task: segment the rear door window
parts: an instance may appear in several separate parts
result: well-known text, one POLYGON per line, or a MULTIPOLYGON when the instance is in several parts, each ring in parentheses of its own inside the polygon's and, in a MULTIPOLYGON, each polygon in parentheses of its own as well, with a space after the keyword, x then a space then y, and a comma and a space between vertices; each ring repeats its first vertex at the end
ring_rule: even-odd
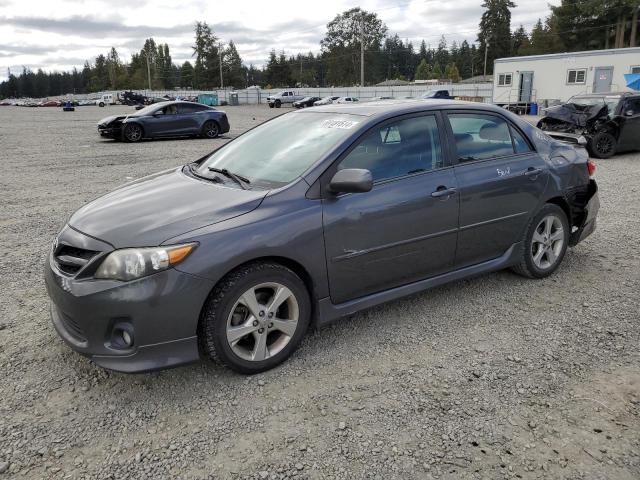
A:
POLYGON ((455 142, 458 162, 466 162, 482 160, 514 154, 514 147, 511 137, 509 124, 499 116, 489 114, 467 113, 449 113, 447 116, 450 123, 455 142))
POLYGON ((179 113, 183 114, 187 114, 199 112, 204 110, 207 108, 202 106, 193 104, 180 104, 178 109, 179 113))
POLYGON ((510 126, 510 131, 513 139, 513 143, 514 149, 516 154, 530 152, 532 149, 530 145, 521 133, 512 126, 510 126))

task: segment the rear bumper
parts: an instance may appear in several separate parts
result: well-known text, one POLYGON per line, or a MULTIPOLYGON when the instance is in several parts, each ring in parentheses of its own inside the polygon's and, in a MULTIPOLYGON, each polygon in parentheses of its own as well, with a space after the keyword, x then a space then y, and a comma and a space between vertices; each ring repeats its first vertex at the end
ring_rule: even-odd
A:
POLYGON ((63 341, 74 350, 89 358, 102 367, 123 372, 139 372, 166 368, 197 361, 199 356, 196 332, 201 308, 213 286, 213 282, 171 269, 131 282, 96 280, 91 278, 77 279, 68 276, 58 270, 49 257, 45 267, 45 283, 51 302, 51 320, 56 331, 63 341), (118 342, 117 331, 126 329, 133 336, 133 344, 128 347, 118 342))
POLYGON ((584 206, 584 219, 578 230, 572 233, 570 239, 570 245, 573 246, 577 244, 586 238, 594 232, 596 228, 597 219, 597 215, 600 208, 600 204, 597 185, 595 180, 590 180, 586 206, 584 206))
POLYGON ((228 133, 230 129, 230 124, 226 115, 222 117, 221 117, 219 121, 221 132, 219 133, 225 134, 223 133, 228 133))

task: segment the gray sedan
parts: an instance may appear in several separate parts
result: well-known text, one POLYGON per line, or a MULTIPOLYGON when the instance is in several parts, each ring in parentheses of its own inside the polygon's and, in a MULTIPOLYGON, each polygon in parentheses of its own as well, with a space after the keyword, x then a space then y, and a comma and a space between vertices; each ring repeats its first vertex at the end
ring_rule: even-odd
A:
POLYGON ((45 270, 53 325, 65 342, 103 367, 129 372, 171 367, 204 358, 214 359, 241 373, 256 373, 273 367, 291 355, 311 326, 319 326, 372 306, 455 280, 506 268, 532 279, 550 276, 560 265, 568 247, 577 244, 594 231, 599 204, 593 164, 584 150, 555 140, 506 111, 486 105, 438 100, 369 102, 358 105, 331 105, 284 114, 251 130, 197 161, 135 181, 80 208, 55 239, 45 270))

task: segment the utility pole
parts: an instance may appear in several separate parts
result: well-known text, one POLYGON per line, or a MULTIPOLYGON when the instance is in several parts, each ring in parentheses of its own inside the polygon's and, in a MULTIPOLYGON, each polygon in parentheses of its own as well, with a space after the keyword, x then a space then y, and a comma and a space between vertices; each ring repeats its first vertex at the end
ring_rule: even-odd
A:
POLYGON ((300 53, 300 76, 299 87, 302 88, 302 81, 303 67, 303 63, 302 56, 300 53))
POLYGON ((360 88, 364 87, 364 12, 361 12, 360 25, 360 52, 361 56, 360 75, 360 88))
POLYGON ((149 52, 147 52, 146 57, 147 64, 148 82, 148 87, 150 91, 152 87, 151 84, 150 67, 149 56, 149 52))
POLYGON ((219 60, 220 78, 220 83, 222 91, 224 89, 223 78, 222 58, 223 51, 222 48, 222 43, 219 43, 219 53, 218 51, 219 56, 219 60))
POLYGON ((485 44, 484 61, 484 74, 483 74, 485 78, 482 80, 486 80, 487 72, 487 56, 489 45, 489 44, 488 40, 485 40, 485 44))

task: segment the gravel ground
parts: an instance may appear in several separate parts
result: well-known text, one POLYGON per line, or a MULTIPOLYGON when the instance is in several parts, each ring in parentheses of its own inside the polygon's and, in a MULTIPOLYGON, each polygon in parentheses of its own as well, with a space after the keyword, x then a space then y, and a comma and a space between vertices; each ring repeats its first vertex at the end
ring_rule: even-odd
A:
MULTIPOLYGON (((83 107, 70 114, 58 109, 1 107, 0 112, 1 265, 0 348, 0 478, 43 478, 324 479, 501 478, 640 479, 640 368, 639 339, 640 154, 625 154, 597 164, 602 205, 597 232, 584 243, 569 251, 562 267, 552 278, 532 282, 505 271, 449 285, 379 307, 310 334, 295 355, 280 368, 252 377, 238 375, 208 362, 157 373, 128 375, 104 371, 66 347, 51 328, 41 270, 52 239, 71 213, 87 201, 135 178, 200 157, 226 139, 159 141, 131 145, 99 140, 95 126, 97 119, 127 107, 83 107)), ((282 111, 260 107, 227 107, 233 129, 228 138, 282 111)))

